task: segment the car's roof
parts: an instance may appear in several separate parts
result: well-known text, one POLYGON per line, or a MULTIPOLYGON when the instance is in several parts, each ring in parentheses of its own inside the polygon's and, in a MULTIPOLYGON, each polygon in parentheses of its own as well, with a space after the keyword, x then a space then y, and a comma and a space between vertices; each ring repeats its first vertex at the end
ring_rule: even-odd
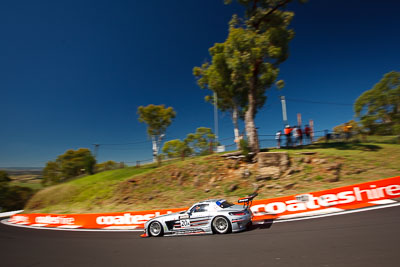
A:
POLYGON ((209 199, 207 200, 202 201, 195 203, 197 204, 201 204, 216 203, 218 201, 226 201, 223 199, 209 199))

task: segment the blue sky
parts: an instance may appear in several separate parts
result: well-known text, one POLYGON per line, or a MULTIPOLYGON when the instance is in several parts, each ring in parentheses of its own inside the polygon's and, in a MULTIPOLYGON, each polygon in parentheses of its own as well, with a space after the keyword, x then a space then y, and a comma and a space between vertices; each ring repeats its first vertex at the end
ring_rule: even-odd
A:
MULTIPOLYGON (((223 42, 227 36, 228 22, 233 13, 243 14, 243 8, 237 5, 224 5, 223 0, 183 1, 174 0, 134 1, 75 1, 4 1, 0 6, 0 90, 1 94, 0 117, 0 167, 27 166, 42 166, 67 150, 83 147, 93 149, 93 143, 122 145, 100 145, 98 161, 111 160, 129 162, 151 158, 151 145, 146 134, 146 125, 138 123, 136 111, 139 105, 164 104, 176 109, 177 117, 168 129, 166 139, 183 138, 200 126, 213 128, 213 107, 203 101, 207 91, 198 88, 191 70, 209 58, 208 49, 216 42, 223 42)), ((290 58, 281 65, 280 78, 285 80, 287 86, 280 92, 272 88, 267 92, 268 100, 264 108, 258 112, 256 122, 260 134, 272 134, 282 127, 282 119, 279 95, 284 95, 289 99, 352 104, 359 95, 379 81, 386 72, 399 69, 400 55, 398 47, 400 40, 399 1, 311 0, 306 5, 292 4, 287 8, 296 12, 291 26, 297 34, 290 45, 290 58)), ((354 117, 352 105, 313 104, 299 101, 287 101, 289 123, 296 124, 296 114, 301 112, 304 122, 313 118, 316 130, 329 129, 354 117)), ((232 123, 228 114, 219 113, 220 139, 233 137, 232 123)), ((224 144, 233 143, 231 139, 224 144)))

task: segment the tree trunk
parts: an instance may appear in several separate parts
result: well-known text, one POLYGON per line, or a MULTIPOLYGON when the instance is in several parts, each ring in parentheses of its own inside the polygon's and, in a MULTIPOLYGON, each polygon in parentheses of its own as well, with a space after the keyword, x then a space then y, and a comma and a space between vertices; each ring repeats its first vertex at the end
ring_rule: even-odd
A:
POLYGON ((248 109, 245 114, 245 125, 246 133, 248 140, 249 146, 252 151, 252 152, 257 153, 260 151, 259 144, 258 136, 254 121, 256 105, 255 95, 254 90, 255 92, 253 85, 252 87, 249 91, 248 100, 249 101, 248 105, 248 109))
POLYGON ((153 162, 156 163, 158 159, 157 160, 158 150, 157 141, 155 136, 152 136, 152 150, 153 158, 153 162))
POLYGON ((258 60, 260 61, 255 62, 252 77, 249 85, 248 102, 248 109, 245 114, 245 125, 249 146, 252 151, 257 154, 260 150, 258 136, 254 121, 257 106, 256 101, 256 95, 258 76, 260 64, 262 63, 262 60, 258 60))
POLYGON ((159 150, 162 140, 164 136, 164 134, 162 134, 157 136, 155 135, 152 136, 152 146, 153 156, 153 160, 154 164, 156 162, 160 163, 161 159, 159 159, 158 154, 159 154, 159 150))
POLYGON ((240 149, 240 143, 238 119, 238 109, 236 105, 233 108, 232 116, 232 120, 234 125, 234 136, 237 147, 237 149, 240 149))

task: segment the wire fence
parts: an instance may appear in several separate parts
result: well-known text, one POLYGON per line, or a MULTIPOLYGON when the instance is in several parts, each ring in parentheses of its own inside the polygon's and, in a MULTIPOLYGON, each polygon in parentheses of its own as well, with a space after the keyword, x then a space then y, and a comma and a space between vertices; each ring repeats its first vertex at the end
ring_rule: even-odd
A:
MULTIPOLYGON (((259 143, 261 149, 271 149, 277 147, 277 141, 275 134, 259 134, 259 143)), ((229 152, 238 150, 238 145, 235 141, 235 137, 227 137, 218 140, 218 145, 223 147, 224 152, 229 152)), ((157 164, 157 160, 152 158, 148 159, 142 159, 134 161, 124 161, 123 163, 129 166, 135 166, 137 167, 146 166, 150 164, 157 164)), ((304 145, 314 142, 323 138, 327 138, 327 130, 313 131, 312 142, 311 140, 307 142, 303 137, 304 145)), ((165 158, 165 154, 163 159, 162 157, 162 162, 167 162, 178 161, 182 159, 181 157, 173 158, 165 158)), ((281 140, 281 147, 286 147, 287 143, 284 135, 282 135, 281 140)), ((135 144, 141 144, 146 142, 132 142, 134 143, 125 143, 130 145, 135 144)), ((197 155, 192 155, 184 158, 191 158, 197 155)), ((215 145, 213 145, 214 149, 213 153, 217 150, 215 145)), ((331 135, 330 138, 335 140, 335 136, 331 135)), ((113 144, 107 144, 111 146, 113 144)), ((120 146, 124 144, 118 144, 120 146)), ((293 141, 295 139, 292 137, 293 141)), ((150 143, 148 141, 145 143, 150 143)), ((127 149, 131 150, 132 148, 127 149)))

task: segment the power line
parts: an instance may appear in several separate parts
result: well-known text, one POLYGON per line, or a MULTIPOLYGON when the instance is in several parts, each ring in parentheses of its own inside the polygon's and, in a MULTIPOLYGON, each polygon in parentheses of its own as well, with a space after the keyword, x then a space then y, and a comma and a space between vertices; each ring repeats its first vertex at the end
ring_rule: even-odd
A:
POLYGON ((287 101, 296 102, 300 102, 316 104, 321 104, 334 105, 349 106, 353 106, 353 104, 345 103, 330 102, 316 101, 300 99, 286 98, 287 101))
MULTIPOLYGON (((150 143, 153 141, 149 140, 145 140, 141 141, 132 142, 124 143, 97 143, 92 145, 111 146, 117 146, 132 145, 141 144, 150 143)), ((169 139, 176 138, 176 136, 169 136, 169 139)))
POLYGON ((107 144, 101 144, 103 143, 95 144, 96 145, 107 146, 111 146, 126 145, 139 144, 152 142, 149 140, 145 140, 147 141, 140 141, 127 143, 123 143, 107 144))
POLYGON ((139 147, 141 148, 136 147, 128 148, 111 148, 107 147, 102 149, 109 151, 111 150, 112 151, 125 151, 140 150, 146 149, 148 148, 139 147))

